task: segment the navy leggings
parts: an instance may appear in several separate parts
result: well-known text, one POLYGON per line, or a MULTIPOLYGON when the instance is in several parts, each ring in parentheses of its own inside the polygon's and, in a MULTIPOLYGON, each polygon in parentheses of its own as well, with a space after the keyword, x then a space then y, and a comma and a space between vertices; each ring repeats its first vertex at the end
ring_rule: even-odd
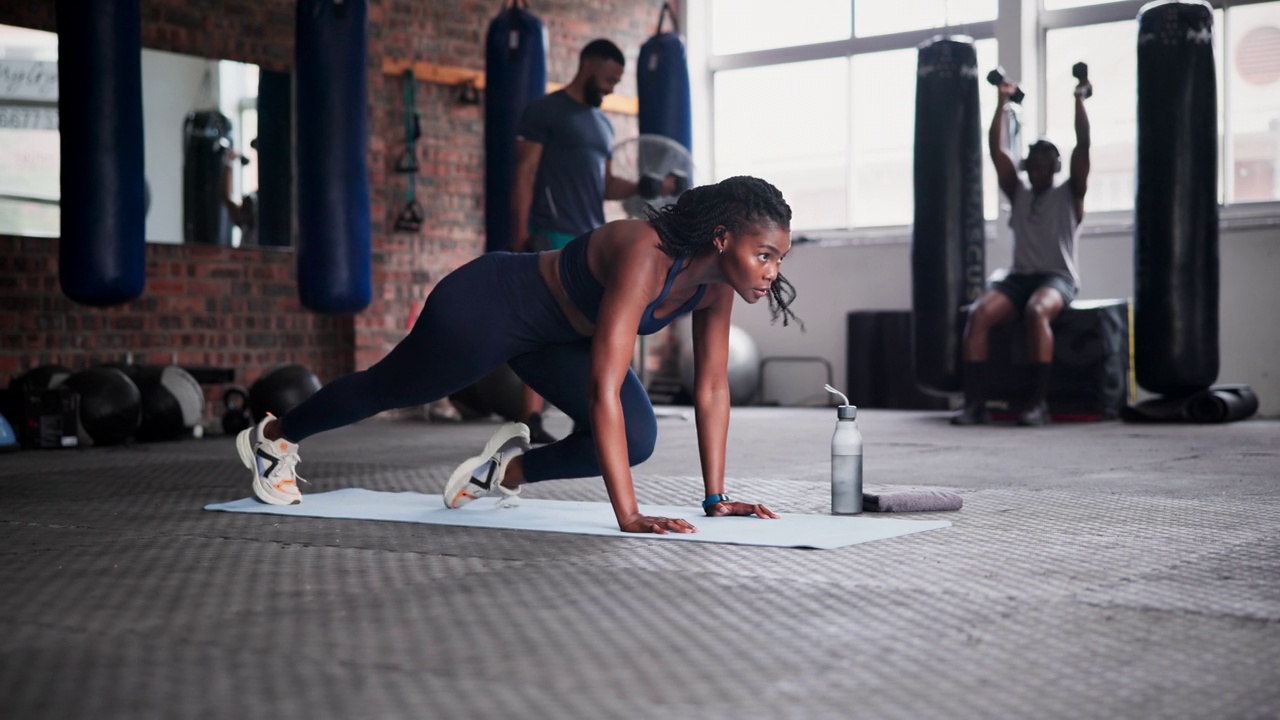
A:
MULTIPOLYGON (((283 435, 295 443, 317 433, 343 427, 387 410, 427 404, 471 385, 505 361, 531 387, 575 421, 575 431, 558 442, 535 448, 523 456, 526 481, 601 475, 588 412, 591 341, 575 332, 538 271, 538 255, 496 252, 481 256, 445 277, 431 292, 410 334, 373 367, 338 378, 281 418, 283 435)), ((631 465, 640 464, 652 454, 656 440, 656 418, 647 394, 635 374, 629 371, 620 393, 631 465)))

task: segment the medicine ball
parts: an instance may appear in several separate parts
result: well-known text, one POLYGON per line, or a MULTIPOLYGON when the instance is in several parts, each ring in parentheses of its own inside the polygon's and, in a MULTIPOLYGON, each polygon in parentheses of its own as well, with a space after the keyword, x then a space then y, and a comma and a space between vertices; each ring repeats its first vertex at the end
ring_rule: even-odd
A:
POLYGON ((10 419, 16 429, 21 425, 25 412, 26 395, 33 391, 41 391, 56 387, 64 382, 73 372, 62 365, 44 365, 32 369, 11 379, 7 393, 0 395, 0 413, 10 419))
POLYGON ((321 389, 321 384, 316 375, 302 365, 287 365, 272 370, 260 378, 249 389, 249 404, 254 422, 261 422, 269 413, 279 418, 321 389))
POLYGON ((141 394, 136 384, 121 370, 108 367, 95 367, 75 373, 62 383, 79 394, 79 423, 82 434, 96 445, 110 445, 120 443, 132 436, 139 426, 141 419, 141 394))
POLYGON ((188 435, 204 419, 205 403, 203 392, 199 384, 192 375, 178 365, 160 366, 136 366, 130 375, 141 392, 142 416, 136 437, 143 441, 171 440, 188 435))

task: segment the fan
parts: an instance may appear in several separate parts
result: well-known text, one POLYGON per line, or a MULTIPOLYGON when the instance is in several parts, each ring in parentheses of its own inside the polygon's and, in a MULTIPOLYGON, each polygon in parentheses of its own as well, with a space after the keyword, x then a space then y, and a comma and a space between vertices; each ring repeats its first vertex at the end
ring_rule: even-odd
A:
POLYGON ((628 217, 644 219, 647 207, 656 209, 675 202, 678 196, 688 188, 693 172, 692 158, 688 150, 678 142, 664 136, 655 134, 642 134, 637 137, 623 141, 614 148, 611 167, 613 176, 638 183, 639 194, 623 200, 621 204, 628 217), (669 195, 663 193, 664 180, 669 176, 674 179, 675 192, 669 195))
MULTIPOLYGON (((623 210, 629 218, 647 219, 646 208, 657 209, 675 202, 679 195, 688 189, 694 170, 691 155, 683 145, 665 136, 656 134, 642 134, 615 145, 610 169, 615 177, 636 182, 639 194, 620 201, 623 210), (674 192, 666 194, 662 191, 667 177, 673 178, 674 192)), ((648 389, 649 381, 646 367, 647 347, 646 336, 638 336, 637 341, 637 355, 633 355, 633 369, 644 386, 648 389)), ((676 417, 687 421, 690 415, 683 410, 659 407, 654 409, 656 417, 676 417)))

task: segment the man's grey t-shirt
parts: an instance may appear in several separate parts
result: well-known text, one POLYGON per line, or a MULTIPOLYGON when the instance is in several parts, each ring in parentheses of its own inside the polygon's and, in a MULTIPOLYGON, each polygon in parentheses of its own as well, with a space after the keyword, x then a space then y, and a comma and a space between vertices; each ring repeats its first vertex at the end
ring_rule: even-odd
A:
POLYGON ((1078 224, 1071 184, 1066 182, 1038 194, 1025 182, 1020 179, 1018 190, 1013 200, 1010 224, 1014 238, 1014 259, 1012 272, 1025 274, 1044 273, 1056 274, 1069 280, 1078 288, 1080 284, 1077 262, 1076 247, 1078 224))
POLYGON ((538 143, 543 146, 535 184, 529 222, 532 228, 578 235, 604 224, 603 202, 604 196, 605 164, 611 157, 614 134, 612 124, 602 111, 578 102, 561 89, 532 102, 526 107, 516 128, 516 139, 538 143))

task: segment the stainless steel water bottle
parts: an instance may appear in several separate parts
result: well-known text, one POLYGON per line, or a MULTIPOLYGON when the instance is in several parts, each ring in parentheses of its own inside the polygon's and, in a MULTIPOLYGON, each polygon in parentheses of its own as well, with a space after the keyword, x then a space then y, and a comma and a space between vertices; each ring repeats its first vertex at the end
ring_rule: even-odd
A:
POLYGON ((863 512, 863 488, 862 475, 863 441, 857 422, 857 410, 842 393, 827 385, 826 390, 838 395, 844 400, 844 404, 837 407, 837 425, 832 438, 831 455, 831 481, 832 513, 840 515, 857 515, 863 512))

